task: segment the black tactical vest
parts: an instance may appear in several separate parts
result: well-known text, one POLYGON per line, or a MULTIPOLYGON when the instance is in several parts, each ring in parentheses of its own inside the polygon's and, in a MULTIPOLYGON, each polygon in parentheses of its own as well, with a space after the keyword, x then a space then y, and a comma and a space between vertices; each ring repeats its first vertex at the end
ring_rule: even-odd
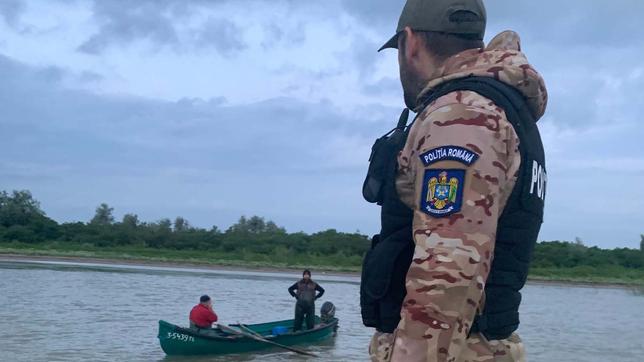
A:
MULTIPOLYGON (((525 284, 532 252, 542 223, 546 184, 545 155, 536 122, 523 97, 517 90, 497 80, 483 77, 468 77, 445 83, 420 102, 426 107, 443 95, 460 90, 473 91, 491 100, 504 110, 520 141, 521 163, 516 184, 498 221, 493 263, 485 288, 485 309, 475 319, 469 333, 481 332, 489 339, 505 339, 519 327, 520 290, 525 284)), ((363 187, 363 195, 367 201, 381 205, 381 233, 373 238, 372 247, 367 253, 363 262, 361 289, 361 308, 363 323, 380 331, 390 333, 394 331, 400 319, 400 310, 405 294, 405 277, 413 255, 412 222, 414 213, 399 200, 395 186, 398 153, 404 147, 411 124, 405 127, 408 112, 403 112, 397 128, 376 141, 372 149, 368 174, 363 187)))
POLYGON ((397 127, 376 141, 372 148, 369 170, 363 188, 363 195, 367 201, 381 205, 381 232, 372 238, 372 247, 367 253, 363 261, 361 281, 361 311, 364 325, 374 327, 383 332, 392 333, 400 320, 400 310, 406 292, 405 285, 405 276, 413 257, 414 244, 411 237, 413 214, 412 210, 402 203, 397 194, 395 183, 397 168, 397 155, 404 146, 408 135, 409 127, 405 127, 410 110, 405 109, 402 113, 397 127))

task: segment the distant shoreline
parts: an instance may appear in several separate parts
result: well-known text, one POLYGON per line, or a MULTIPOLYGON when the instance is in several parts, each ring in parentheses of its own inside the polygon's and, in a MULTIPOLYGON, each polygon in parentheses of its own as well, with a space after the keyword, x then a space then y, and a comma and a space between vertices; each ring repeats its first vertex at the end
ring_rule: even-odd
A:
MULTIPOLYGON (((248 272, 248 271, 261 272, 275 272, 286 273, 293 272, 298 274, 302 271, 302 267, 278 267, 249 265, 248 266, 211 263, 170 260, 166 261, 158 260, 151 260, 131 258, 123 259, 104 257, 60 256, 36 255, 0 252, 0 261, 47 262, 93 263, 91 264, 117 265, 139 266, 160 267, 185 268, 195 269, 216 270, 248 272)), ((326 269, 322 267, 311 266, 314 272, 331 276, 360 276, 359 271, 338 271, 326 269)))
MULTIPOLYGON (((0 252, 0 261, 41 262, 65 262, 82 264, 87 263, 109 265, 145 266, 152 267, 163 267, 200 269, 212 271, 219 270, 223 271, 258 272, 299 273, 302 267, 277 267, 252 265, 246 266, 172 260, 165 261, 161 260, 151 260, 131 258, 125 258, 123 259, 104 257, 62 256, 36 255, 0 252)), ((531 285, 566 286, 587 287, 591 287, 628 289, 640 287, 642 285, 617 282, 597 282, 577 280, 560 280, 552 278, 534 277, 530 277, 528 282, 531 285)), ((360 277, 360 271, 338 271, 319 266, 311 266, 315 272, 327 276, 343 276, 360 277)))

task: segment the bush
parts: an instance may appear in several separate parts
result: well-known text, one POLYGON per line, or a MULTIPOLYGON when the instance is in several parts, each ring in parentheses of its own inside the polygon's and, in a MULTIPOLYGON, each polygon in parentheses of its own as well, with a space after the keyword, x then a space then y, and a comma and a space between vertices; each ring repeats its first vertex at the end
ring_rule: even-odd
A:
POLYGON ((20 225, 14 225, 7 227, 3 234, 3 238, 7 241, 12 242, 37 243, 43 241, 42 237, 38 235, 30 228, 26 226, 20 225))

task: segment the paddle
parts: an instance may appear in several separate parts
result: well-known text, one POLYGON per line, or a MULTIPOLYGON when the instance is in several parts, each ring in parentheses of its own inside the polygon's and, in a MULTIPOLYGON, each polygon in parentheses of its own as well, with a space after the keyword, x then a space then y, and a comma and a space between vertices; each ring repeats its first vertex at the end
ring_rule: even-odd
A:
POLYGON ((248 333, 249 333, 261 338, 265 338, 262 335, 255 331, 249 328, 244 324, 238 322, 239 327, 248 333))
MULTIPOLYGON (((248 333, 256 336, 261 339, 266 340, 264 339, 262 335, 243 324, 238 322, 239 327, 248 333)), ((290 350, 299 353, 317 357, 318 356, 313 353, 309 352, 299 349, 292 347, 286 346, 282 347, 286 347, 290 350)), ((267 339, 266 341, 274 343, 276 343, 267 339)))
MULTIPOLYGON (((292 347, 286 346, 273 341, 271 341, 259 336, 252 330, 252 334, 239 331, 224 325, 218 324, 218 328, 225 332, 233 334, 240 335, 265 343, 273 345, 296 353, 310 356, 317 357, 317 355, 309 352, 292 347)), ((249 328, 243 327, 240 323, 240 328, 247 329, 249 328)))

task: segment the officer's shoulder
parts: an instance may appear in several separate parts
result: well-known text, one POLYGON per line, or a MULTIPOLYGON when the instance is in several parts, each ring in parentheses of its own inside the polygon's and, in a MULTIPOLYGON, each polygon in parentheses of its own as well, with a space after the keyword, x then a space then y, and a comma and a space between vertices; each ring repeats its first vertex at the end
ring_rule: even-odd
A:
POLYGON ((419 120, 423 123, 425 127, 447 127, 456 126, 472 128, 483 127, 492 131, 497 131, 508 122, 504 111, 488 99, 477 94, 474 96, 468 95, 464 95, 460 98, 454 97, 448 102, 444 101, 435 103, 423 110, 419 116, 419 120))

